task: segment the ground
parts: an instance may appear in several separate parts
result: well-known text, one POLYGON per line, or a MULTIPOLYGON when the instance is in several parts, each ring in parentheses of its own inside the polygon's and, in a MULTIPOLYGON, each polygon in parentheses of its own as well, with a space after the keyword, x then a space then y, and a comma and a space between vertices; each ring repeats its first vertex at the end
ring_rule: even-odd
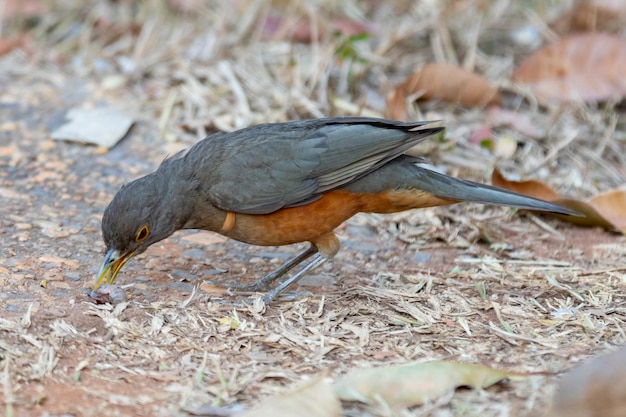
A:
MULTIPOLYGON (((311 376, 337 377, 354 368, 440 359, 478 363, 514 371, 543 373, 480 391, 462 390, 419 408, 391 411, 383 404, 344 404, 346 415, 541 415, 549 408, 558 375, 585 359, 624 342, 625 299, 624 236, 597 228, 581 228, 534 214, 470 204, 412 211, 395 215, 358 215, 337 229, 343 246, 336 258, 302 282, 296 295, 265 306, 257 294, 227 292, 220 284, 254 281, 304 247, 252 247, 207 232, 185 231, 159 243, 126 265, 117 279, 130 296, 129 303, 96 305, 86 296, 105 253, 99 226, 104 208, 123 183, 153 170, 165 156, 190 146, 205 133, 252 123, 342 113, 336 108, 328 112, 300 82, 301 63, 290 61, 288 44, 239 45, 226 52, 233 39, 216 29, 200 36, 217 36, 222 43, 204 66, 187 63, 189 48, 152 52, 162 35, 147 34, 139 39, 151 48, 135 48, 135 66, 145 66, 144 72, 126 74, 122 89, 103 86, 119 73, 110 66, 110 50, 96 60, 90 47, 75 46, 71 58, 31 45, 28 54, 17 50, 1 59, 8 70, 1 78, 0 107, 0 348, 1 397, 6 416, 185 415, 207 404, 245 410, 311 376), (68 108, 114 105, 134 115, 136 123, 123 140, 111 149, 50 139, 50 133, 63 123, 68 108), (289 61, 293 74, 255 73, 257 47, 267 53, 269 72, 289 61), (275 77, 288 78, 289 93, 265 87, 275 77), (232 78, 257 77, 240 91, 226 81, 232 78)), ((529 140, 529 147, 501 165, 512 172, 534 172, 528 175, 583 197, 616 184, 617 180, 586 157, 585 143, 544 159, 537 157, 548 145, 529 140)), ((468 128, 480 112, 457 114, 448 109, 429 114, 450 122, 446 140, 430 149, 427 155, 451 174, 485 182, 496 160, 482 148, 466 143, 468 128)), ((598 114, 582 117, 578 108, 560 110, 561 122, 554 122, 551 114, 528 113, 541 128, 568 124, 580 129, 598 114)), ((182 26, 168 35, 192 45, 191 31, 182 26)), ((111 49, 126 49, 122 36, 111 49)), ((605 163, 621 176, 624 167, 605 163)), ((161 20, 147 17, 143 29, 161 20)), ((228 17, 222 9, 215 16, 228 17)))

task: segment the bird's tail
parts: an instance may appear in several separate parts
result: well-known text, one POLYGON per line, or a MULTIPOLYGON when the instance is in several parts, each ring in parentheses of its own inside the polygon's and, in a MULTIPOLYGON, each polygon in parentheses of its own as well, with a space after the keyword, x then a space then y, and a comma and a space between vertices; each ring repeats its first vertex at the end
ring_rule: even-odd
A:
POLYGON ((412 182, 416 184, 417 188, 431 193, 437 197, 462 202, 472 202, 491 205, 497 205, 549 212, 568 215, 579 215, 579 213, 563 206, 523 195, 490 185, 482 184, 471 181, 451 177, 421 166, 415 166, 421 174, 416 176, 412 182))
POLYGON ((369 195, 375 195, 379 193, 387 193, 388 198, 394 200, 387 206, 378 204, 375 199, 366 209, 373 212, 392 212, 415 208, 452 204, 458 202, 473 202, 491 205, 497 205, 569 215, 580 216, 577 212, 557 204, 518 194, 501 188, 452 177, 440 173, 420 165, 421 159, 404 155, 397 158, 375 171, 344 187, 349 191, 369 195))

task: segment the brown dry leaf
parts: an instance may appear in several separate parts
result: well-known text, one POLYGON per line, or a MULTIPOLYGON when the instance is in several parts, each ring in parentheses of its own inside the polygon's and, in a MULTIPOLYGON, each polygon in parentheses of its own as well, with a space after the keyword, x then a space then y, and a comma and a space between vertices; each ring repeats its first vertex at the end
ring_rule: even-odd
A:
POLYGON ((585 33, 565 37, 552 44, 543 47, 527 58, 513 71, 512 80, 527 86, 540 101, 578 101, 591 102, 612 99, 623 99, 626 95, 626 82, 624 78, 624 69, 626 65, 626 39, 618 36, 600 33, 585 33))
POLYGON ((491 181, 492 185, 510 190, 520 194, 529 196, 547 201, 556 201, 560 196, 550 187, 536 180, 518 181, 510 181, 504 178, 498 169, 496 167, 492 174, 491 181))
POLYGON ((408 76, 406 80, 389 93, 386 100, 387 106, 385 113, 386 117, 402 120, 406 120, 405 97, 417 94, 417 100, 440 100, 471 107, 484 107, 488 105, 495 105, 499 103, 499 98, 497 89, 490 85, 484 77, 451 64, 434 63, 424 65, 421 69, 408 76))
POLYGON ((555 398, 554 407, 548 417, 621 417, 626 416, 626 369, 624 365, 626 361, 626 348, 623 347, 617 351, 610 354, 593 359, 577 367, 562 378, 555 398))
POLYGON ((335 392, 342 400, 351 401, 370 402, 376 399, 382 399, 389 405, 393 407, 407 407, 421 404, 426 401, 431 401, 447 393, 457 387, 468 386, 476 389, 488 387, 513 375, 511 373, 474 364, 465 363, 445 362, 436 362, 416 363, 357 370, 351 372, 335 384, 335 392))
POLYGON ((294 416, 311 417, 338 417, 342 415, 341 403, 333 391, 332 387, 321 378, 318 378, 313 380, 301 387, 293 391, 268 399, 255 409, 240 415, 240 417, 290 417, 294 416))
POLYGON ((595 196, 585 201, 561 197, 550 187, 536 180, 518 181, 510 181, 504 178, 498 169, 494 169, 491 179, 492 184, 518 193, 558 204, 572 209, 584 215, 584 217, 570 216, 565 216, 553 213, 544 213, 581 226, 598 226, 610 230, 614 228, 626 234, 626 191, 617 189, 595 196))
POLYGON ((560 34, 565 34, 573 32, 594 31, 617 32, 621 30, 626 23, 626 3, 622 0, 596 0, 594 1, 586 1, 574 3, 571 9, 566 12, 553 21, 550 25, 554 31, 560 34))
POLYGON ((589 204, 602 214, 603 217, 619 230, 623 232, 626 231, 626 190, 620 189, 615 189, 595 196, 588 200, 589 204))

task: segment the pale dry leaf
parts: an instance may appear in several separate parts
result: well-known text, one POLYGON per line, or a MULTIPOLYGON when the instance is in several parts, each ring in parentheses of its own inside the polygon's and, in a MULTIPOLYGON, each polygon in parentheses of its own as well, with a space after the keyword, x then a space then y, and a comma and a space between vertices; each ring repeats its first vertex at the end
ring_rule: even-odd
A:
POLYGON ((620 100, 626 96, 626 78, 624 78, 624 69, 626 65, 626 39, 615 35, 600 33, 584 33, 565 37, 540 49, 523 61, 513 72, 512 80, 526 86, 542 102, 558 101, 593 102, 612 99, 620 100))
POLYGON ((128 131, 134 122, 132 117, 128 116, 124 111, 113 108, 104 108, 86 109, 74 108, 69 111, 66 116, 69 121, 58 128, 51 135, 52 139, 73 141, 93 144, 109 148, 113 147, 128 131))
POLYGON ((333 391, 331 385, 324 381, 324 378, 317 378, 309 382, 293 391, 265 400, 258 408, 242 414, 240 417, 290 417, 294 416, 309 417, 326 417, 341 416, 341 404, 339 399, 333 391))
POLYGON ((414 363, 367 369, 354 370, 335 383, 335 391, 342 400, 350 401, 371 402, 377 399, 382 399, 391 407, 405 407, 417 405, 433 400, 460 386, 468 386, 476 389, 488 387, 515 374, 475 364, 448 362, 437 362, 414 363))

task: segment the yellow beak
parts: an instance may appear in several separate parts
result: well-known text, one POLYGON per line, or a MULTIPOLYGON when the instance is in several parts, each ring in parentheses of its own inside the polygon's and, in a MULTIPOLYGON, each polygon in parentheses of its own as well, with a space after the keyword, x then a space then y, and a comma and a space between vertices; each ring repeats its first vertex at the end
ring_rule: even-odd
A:
POLYGON ((94 292, 103 282, 107 284, 113 284, 119 271, 126 262, 134 255, 136 251, 127 252, 121 256, 118 250, 110 249, 107 253, 98 274, 97 281, 93 288, 94 292))

